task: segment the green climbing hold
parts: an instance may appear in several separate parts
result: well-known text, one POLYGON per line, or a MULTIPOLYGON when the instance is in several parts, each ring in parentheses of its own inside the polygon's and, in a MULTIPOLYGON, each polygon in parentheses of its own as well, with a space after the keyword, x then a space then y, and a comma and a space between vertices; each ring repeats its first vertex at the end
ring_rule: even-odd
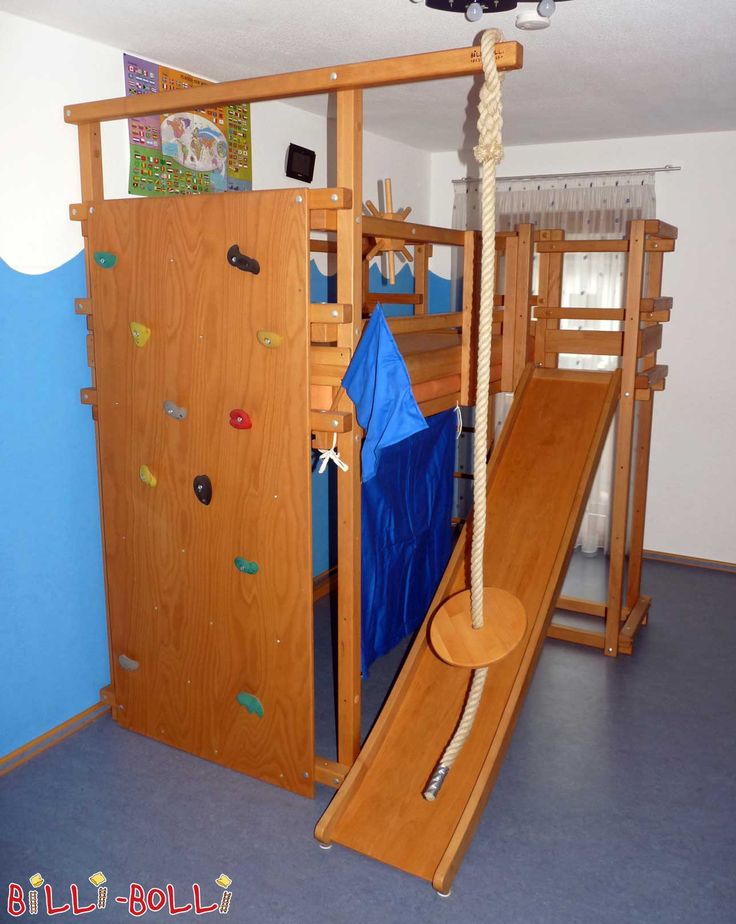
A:
POLYGON ((248 560, 239 556, 234 559, 234 563, 236 567, 240 572, 253 575, 258 573, 259 567, 257 563, 248 560))
POLYGON ((243 706, 250 714, 254 714, 259 718, 264 718, 264 712, 263 705, 257 697, 251 694, 243 692, 237 694, 236 699, 239 705, 243 706))
POLYGON ((117 258, 115 254, 103 251, 96 251, 94 254, 94 261, 102 268, 107 269, 111 268, 116 264, 117 258))

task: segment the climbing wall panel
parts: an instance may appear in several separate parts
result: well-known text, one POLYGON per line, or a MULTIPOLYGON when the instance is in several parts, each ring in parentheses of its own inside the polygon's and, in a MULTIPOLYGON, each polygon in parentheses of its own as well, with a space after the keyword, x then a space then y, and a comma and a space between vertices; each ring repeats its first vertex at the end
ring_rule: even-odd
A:
POLYGON ((122 725, 221 764, 306 795, 313 794, 313 718, 312 583, 308 347, 308 226, 306 206, 288 191, 96 203, 88 221, 91 296, 94 327, 104 539, 116 718, 122 725), (233 244, 261 265, 258 275, 236 268, 226 256, 233 244))

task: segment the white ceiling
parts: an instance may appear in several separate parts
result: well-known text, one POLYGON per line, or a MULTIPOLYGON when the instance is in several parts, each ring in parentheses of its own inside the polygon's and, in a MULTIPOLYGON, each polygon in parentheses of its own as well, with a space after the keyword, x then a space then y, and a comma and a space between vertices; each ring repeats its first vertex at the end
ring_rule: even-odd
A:
MULTIPOLYGON (((550 29, 530 34, 514 29, 515 13, 487 14, 480 25, 467 22, 462 15, 439 12, 404 0, 159 0, 0 0, 0 9, 215 79, 224 80, 455 47, 474 43, 482 26, 496 25, 525 45, 525 68, 506 79, 504 140, 506 145, 736 129, 736 3, 732 0, 574 0, 559 4, 550 29)), ((473 83, 470 78, 370 91, 366 95, 366 128, 430 151, 453 150, 466 146, 474 136, 475 102, 473 83)), ((297 100, 294 105, 325 113, 325 98, 297 100)), ((520 9, 534 9, 533 3, 522 3, 520 9)))

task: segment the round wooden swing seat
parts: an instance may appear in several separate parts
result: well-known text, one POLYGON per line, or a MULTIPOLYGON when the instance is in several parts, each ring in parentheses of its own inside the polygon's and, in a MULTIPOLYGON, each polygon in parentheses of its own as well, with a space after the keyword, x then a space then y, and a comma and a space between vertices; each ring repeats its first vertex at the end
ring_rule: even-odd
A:
POLYGON ((467 668, 480 668, 501 661, 517 647, 526 633, 527 619, 523 605, 516 596, 500 588, 486 587, 484 591, 483 604, 485 623, 483 627, 474 630, 471 622, 470 591, 465 590, 450 597, 441 605, 432 618, 429 630, 429 638, 432 649, 440 659, 451 665, 467 668))

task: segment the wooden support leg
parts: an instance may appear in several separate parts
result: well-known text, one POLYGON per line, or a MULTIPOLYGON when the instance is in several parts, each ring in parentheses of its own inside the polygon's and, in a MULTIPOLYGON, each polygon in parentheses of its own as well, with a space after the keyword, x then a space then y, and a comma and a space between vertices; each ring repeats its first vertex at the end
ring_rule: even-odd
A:
POLYGON ((631 221, 626 287, 621 396, 619 405, 613 493, 608 602, 605 636, 605 655, 617 656, 623 599, 623 581, 625 562, 635 398, 635 383, 637 371, 641 303, 645 256, 645 221, 631 221))
MULTIPOLYGON (((639 402, 634 489, 626 602, 629 609, 634 609, 640 600, 641 592, 641 575, 647 494, 654 397, 653 392, 648 400, 639 402)), ((644 281, 644 298, 659 298, 661 294, 664 255, 660 253, 648 253, 644 281)), ((644 367, 653 367, 656 363, 656 354, 645 358, 644 367)), ((643 620, 647 618, 645 613, 643 620)))
POLYGON ((629 609, 633 609, 639 600, 641 591, 641 575, 648 479, 653 410, 654 401, 652 396, 649 400, 639 402, 634 488, 626 601, 629 609))
MULTIPOLYGON (((361 602, 361 525, 360 434, 357 422, 353 430, 338 437, 338 451, 350 470, 338 473, 337 505, 338 555, 338 609, 337 622, 338 644, 337 662, 338 676, 338 763, 351 767, 359 753, 361 710, 360 696, 361 602)), ((352 207, 337 212, 337 302, 358 306, 363 304, 362 279, 362 90, 337 91, 337 185, 352 190, 352 207)), ((360 335, 360 311, 351 323, 338 325, 338 346, 354 350, 360 335)), ((345 394, 338 409, 355 414, 352 403, 345 394)))

